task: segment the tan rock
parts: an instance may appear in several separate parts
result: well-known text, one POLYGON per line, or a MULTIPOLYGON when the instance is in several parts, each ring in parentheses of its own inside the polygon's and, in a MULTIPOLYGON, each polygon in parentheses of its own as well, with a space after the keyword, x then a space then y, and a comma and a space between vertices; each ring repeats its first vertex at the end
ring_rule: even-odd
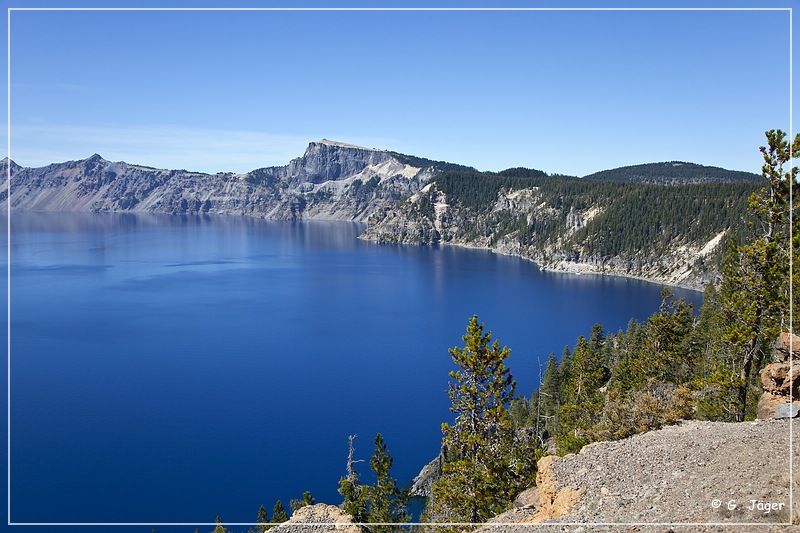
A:
MULTIPOLYGON (((757 418, 761 420, 772 418, 779 406, 788 402, 788 396, 774 394, 766 391, 762 396, 758 404, 757 413, 757 418)), ((800 399, 799 399, 793 403, 800 404, 800 399)))
POLYGON ((563 516, 576 504, 584 493, 584 489, 577 489, 568 486, 558 489, 558 484, 553 472, 552 467, 555 461, 561 459, 556 456, 546 456, 538 461, 537 468, 536 487, 524 492, 535 491, 537 501, 534 505, 537 511, 527 522, 534 523, 563 516))
POLYGON ((775 342, 773 352, 773 358, 776 362, 769 364, 762 369, 760 375, 762 386, 765 392, 759 401, 757 413, 757 419, 764 419, 772 418, 778 406, 793 401, 800 404, 800 337, 783 331, 775 342))
POLYGON ((792 365, 785 363, 773 363, 766 366, 761 372, 761 380, 764 390, 770 392, 782 395, 788 395, 791 383, 797 383, 800 378, 800 363, 792 365))
POLYGON ((293 513, 291 519, 270 530, 271 533, 316 533, 325 531, 347 533, 362 533, 366 531, 354 522, 352 517, 336 506, 324 504, 318 504, 302 507, 293 513))
POLYGON ((773 356, 774 360, 778 362, 788 362, 790 357, 790 352, 793 359, 800 360, 800 336, 795 335, 788 332, 782 332, 779 336, 774 345, 773 356))

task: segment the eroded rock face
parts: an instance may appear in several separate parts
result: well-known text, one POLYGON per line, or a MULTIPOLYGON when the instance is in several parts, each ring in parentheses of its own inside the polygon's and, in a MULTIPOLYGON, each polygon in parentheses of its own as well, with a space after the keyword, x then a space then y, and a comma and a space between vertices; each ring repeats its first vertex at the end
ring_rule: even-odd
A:
POLYGON ((302 507, 294 512, 290 520, 268 531, 279 533, 316 533, 326 531, 348 533, 362 533, 366 530, 354 522, 352 517, 336 506, 325 504, 318 504, 302 507))
POLYGON ((412 481, 412 486, 410 490, 412 496, 421 497, 431 497, 433 484, 441 478, 443 465, 443 457, 441 452, 436 458, 426 465, 412 481))
POLYGON ((288 175, 298 183, 304 181, 317 184, 329 181, 333 181, 362 172, 366 167, 381 164, 392 157, 388 152, 379 150, 352 146, 323 139, 322 141, 310 143, 306 151, 302 157, 292 160, 288 166, 288 175))
MULTIPOLYGON (((767 365, 760 373, 761 381, 764 392, 759 402, 757 416, 760 420, 775 417, 779 407, 783 405, 793 403, 800 406, 800 337, 785 332, 780 335, 775 344, 772 358, 774 362, 767 365)), ((786 406, 782 411, 781 419, 791 415, 797 410, 786 406)))

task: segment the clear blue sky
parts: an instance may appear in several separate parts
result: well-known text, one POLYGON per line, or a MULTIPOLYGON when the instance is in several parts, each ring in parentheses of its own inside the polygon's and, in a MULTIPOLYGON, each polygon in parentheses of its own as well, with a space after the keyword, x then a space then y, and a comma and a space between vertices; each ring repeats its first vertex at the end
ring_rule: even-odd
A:
MULTIPOLYGON (((308 142, 324 138, 470 165, 486 171, 522 166, 575 175, 637 163, 678 160, 759 172, 764 130, 790 127, 790 16, 785 11, 390 11, 212 11, 11 11, 11 156, 24 167, 85 158, 96 152, 104 157, 163 168, 243 172, 264 166, 283 164, 302 154, 308 142)), ((148 2, 4 0, 3 7, 150 7, 300 6, 299 2, 148 2)), ((508 7, 798 7, 798 1, 746 2, 505 2, 508 7)), ((432 6, 432 2, 306 2, 303 6, 432 6)), ((438 6, 496 6, 489 2, 438 2, 438 6)))

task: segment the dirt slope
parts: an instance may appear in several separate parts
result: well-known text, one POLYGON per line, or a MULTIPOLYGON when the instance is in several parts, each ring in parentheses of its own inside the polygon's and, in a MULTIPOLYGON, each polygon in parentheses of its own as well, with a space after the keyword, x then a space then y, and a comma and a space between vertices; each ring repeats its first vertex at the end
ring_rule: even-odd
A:
POLYGON ((790 424, 788 420, 765 420, 737 424, 692 421, 614 442, 597 443, 586 447, 579 453, 562 457, 547 457, 540 461, 536 488, 525 492, 518 500, 518 508, 498 516, 481 528, 481 532, 541 531, 800 531, 788 525, 791 515, 797 525, 800 518, 800 475, 800 444, 797 437, 800 418, 793 421, 793 513, 790 513, 790 424))

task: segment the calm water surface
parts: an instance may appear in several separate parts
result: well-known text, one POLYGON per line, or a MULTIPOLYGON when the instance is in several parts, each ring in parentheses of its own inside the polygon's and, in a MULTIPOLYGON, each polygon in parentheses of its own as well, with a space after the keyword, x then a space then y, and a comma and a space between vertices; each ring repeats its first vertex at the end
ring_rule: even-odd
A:
MULTIPOLYGON (((244 218, 15 213, 11 227, 11 514, 13 522, 212 522, 218 514, 227 522, 254 521, 259 506, 297 498, 308 489, 319 502, 339 504, 338 479, 345 474, 348 435, 357 433, 356 458, 369 459, 375 434, 381 431, 394 458, 393 475, 406 484, 439 449, 441 423, 450 419, 446 389, 452 362, 446 349, 460 344, 469 317, 474 313, 512 353, 509 363, 520 391, 528 396, 538 381, 539 363, 600 321, 610 332, 624 327, 631 317, 642 320, 658 309, 660 286, 632 280, 542 272, 528 261, 460 248, 375 245, 355 239, 364 226, 349 223, 267 222, 244 218)), ((370 483, 367 463, 361 463, 362 479, 370 483)), ((698 303, 699 294, 675 291, 698 303)))

